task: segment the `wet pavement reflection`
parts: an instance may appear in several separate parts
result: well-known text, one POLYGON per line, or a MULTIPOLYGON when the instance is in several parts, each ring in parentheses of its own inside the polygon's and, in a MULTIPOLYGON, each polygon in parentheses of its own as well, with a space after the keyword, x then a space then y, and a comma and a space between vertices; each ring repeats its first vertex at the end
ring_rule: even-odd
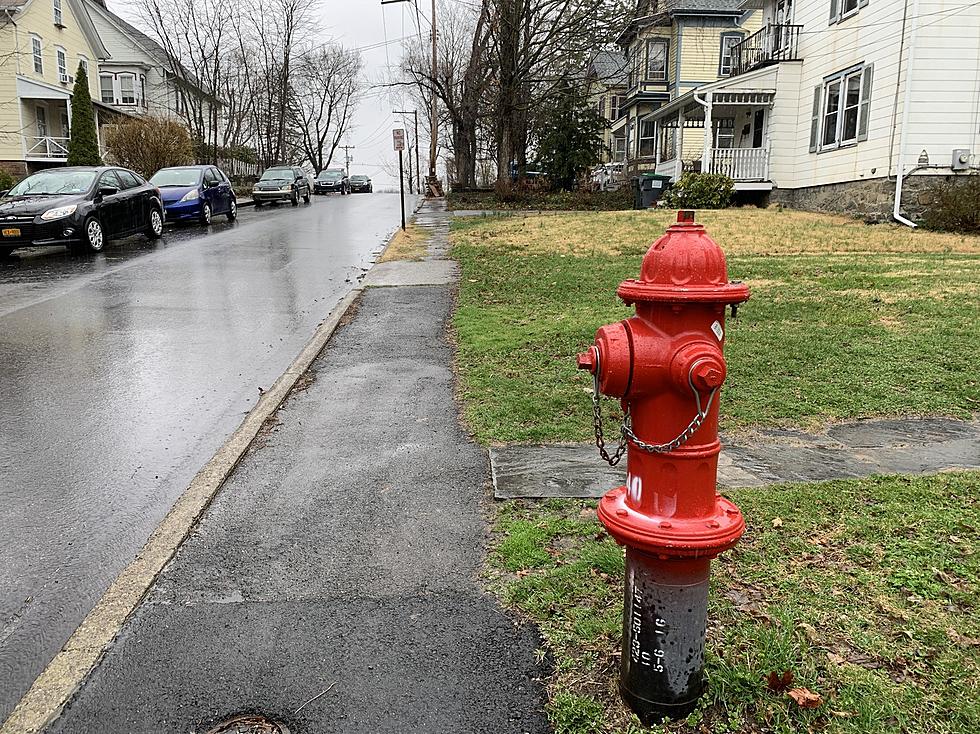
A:
POLYGON ((104 253, 84 258, 53 249, 0 261, 0 721, 5 717, 113 579, 132 558, 184 488, 309 339, 316 326, 363 275, 400 217, 397 195, 376 194, 317 198, 307 206, 242 211, 238 223, 215 222, 210 228, 171 226, 159 243, 138 237, 108 244, 104 253))

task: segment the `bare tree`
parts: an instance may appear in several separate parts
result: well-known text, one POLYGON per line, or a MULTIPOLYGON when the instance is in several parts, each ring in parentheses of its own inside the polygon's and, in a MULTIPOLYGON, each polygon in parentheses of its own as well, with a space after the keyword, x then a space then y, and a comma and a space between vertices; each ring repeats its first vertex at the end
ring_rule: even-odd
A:
POLYGON ((345 49, 338 45, 325 45, 310 50, 303 54, 292 82, 290 116, 295 148, 311 163, 317 174, 329 165, 337 148, 348 129, 356 107, 358 94, 361 89, 361 58, 358 52, 345 49))

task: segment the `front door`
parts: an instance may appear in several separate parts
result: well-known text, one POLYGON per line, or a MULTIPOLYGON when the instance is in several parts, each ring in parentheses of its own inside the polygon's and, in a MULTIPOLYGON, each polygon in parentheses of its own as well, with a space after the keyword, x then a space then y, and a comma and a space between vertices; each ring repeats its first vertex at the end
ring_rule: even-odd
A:
POLYGON ((755 111, 753 121, 753 133, 752 148, 759 148, 763 147, 765 118, 765 109, 759 109, 755 111))

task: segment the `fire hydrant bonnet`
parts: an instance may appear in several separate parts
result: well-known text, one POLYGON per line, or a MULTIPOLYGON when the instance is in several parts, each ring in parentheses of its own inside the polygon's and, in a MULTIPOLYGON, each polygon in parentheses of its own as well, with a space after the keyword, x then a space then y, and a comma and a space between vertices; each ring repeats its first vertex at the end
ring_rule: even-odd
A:
POLYGON ((678 222, 670 226, 665 234, 656 241, 643 258, 639 279, 628 279, 619 286, 616 293, 628 305, 645 302, 739 304, 749 299, 749 290, 743 283, 729 282, 725 255, 717 243, 708 236, 703 225, 693 222, 693 214, 681 211, 678 216, 678 222))

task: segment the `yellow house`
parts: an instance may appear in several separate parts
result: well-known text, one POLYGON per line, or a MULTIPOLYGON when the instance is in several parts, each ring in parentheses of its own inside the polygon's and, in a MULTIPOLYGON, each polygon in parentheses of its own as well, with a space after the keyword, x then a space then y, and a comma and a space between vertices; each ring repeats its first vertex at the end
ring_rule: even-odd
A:
MULTIPOLYGON (((680 138, 677 128, 657 123, 654 112, 694 89, 727 78, 732 72, 733 48, 761 26, 760 13, 745 8, 742 0, 638 0, 635 17, 616 40, 626 58, 627 73, 625 97, 618 106, 618 117, 612 127, 613 136, 625 140, 625 157, 629 173, 660 168, 663 161, 681 158, 675 149, 680 138)), ((734 118, 718 119, 713 133, 720 148, 733 145, 736 122, 734 118)), ((690 145, 693 153, 699 142, 692 134, 682 139, 685 150, 690 145)))
MULTIPOLYGON (((98 62, 109 56, 81 0, 0 0, 0 166, 18 177, 52 165, 62 165, 66 162, 74 76, 80 65, 87 70, 89 89, 94 101, 98 99, 98 62)), ((97 116, 99 103, 95 102, 97 116)))

